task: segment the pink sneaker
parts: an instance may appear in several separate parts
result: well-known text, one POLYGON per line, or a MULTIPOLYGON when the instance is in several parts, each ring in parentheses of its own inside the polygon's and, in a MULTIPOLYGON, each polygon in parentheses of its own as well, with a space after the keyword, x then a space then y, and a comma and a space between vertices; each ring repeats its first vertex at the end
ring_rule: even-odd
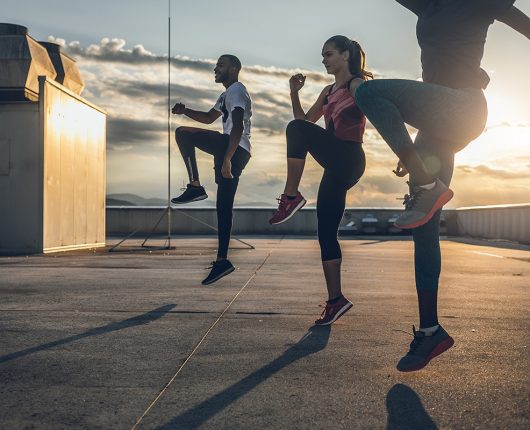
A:
POLYGON ((278 208, 273 215, 269 220, 269 223, 274 225, 279 224, 285 222, 291 218, 294 214, 306 204, 306 200, 299 191, 296 196, 293 200, 288 199, 287 194, 282 194, 278 200, 279 204, 278 208))
POLYGON ((333 304, 326 303, 325 307, 319 319, 315 321, 315 325, 329 325, 336 321, 343 315, 352 307, 352 303, 347 299, 343 296, 339 301, 333 304))

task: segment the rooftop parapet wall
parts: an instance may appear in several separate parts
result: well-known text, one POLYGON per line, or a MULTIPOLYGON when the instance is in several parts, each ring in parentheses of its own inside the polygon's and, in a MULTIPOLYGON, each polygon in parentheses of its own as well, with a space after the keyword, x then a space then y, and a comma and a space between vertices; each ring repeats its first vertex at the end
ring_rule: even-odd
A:
MULTIPOLYGON (((317 229, 316 208, 305 208, 300 211, 288 222, 273 226, 268 221, 275 209, 271 208, 259 208, 239 207, 234 209, 233 234, 316 235, 317 229)), ((393 226, 393 220, 400 213, 400 209, 386 208, 348 208, 345 213, 338 231, 343 235, 370 234, 408 234, 408 232, 397 229, 393 226)), ((137 230, 140 234, 147 234, 153 228, 165 209, 160 207, 118 206, 108 206, 107 211, 107 236, 129 234, 137 230)), ((216 227, 216 208, 187 207, 173 208, 171 216, 172 224, 171 228, 174 234, 211 234, 215 231, 205 224, 216 227)), ((455 211, 445 211, 442 224, 442 234, 446 234, 449 228, 456 230, 456 224, 452 216, 455 211)), ((162 221, 154 231, 158 234, 167 234, 167 221, 162 221)))
MULTIPOLYGON (((460 236, 504 240, 530 244, 530 204, 523 205, 491 206, 443 210, 440 233, 443 235, 460 236)), ((240 207, 234 209, 234 234, 316 235, 317 229, 316 208, 304 208, 294 217, 286 223, 275 226, 269 225, 268 221, 275 208, 250 208, 240 207)), ((371 234, 384 235, 411 234, 393 227, 393 222, 402 209, 396 208, 347 208, 339 228, 339 233, 343 235, 360 235, 371 234)), ((106 211, 107 215, 107 236, 130 234, 136 230, 140 234, 149 234, 165 209, 161 207, 119 206, 108 206, 106 211)), ((211 234, 215 231, 206 225, 216 226, 216 208, 196 207, 187 206, 172 210, 172 233, 177 235, 198 234, 211 234)), ((154 233, 159 234, 167 234, 167 222, 161 221, 154 233)))
POLYGON ((500 239, 530 244, 530 204, 524 204, 520 205, 512 205, 492 206, 461 208, 456 211, 456 215, 459 235, 466 236, 489 239, 500 239))

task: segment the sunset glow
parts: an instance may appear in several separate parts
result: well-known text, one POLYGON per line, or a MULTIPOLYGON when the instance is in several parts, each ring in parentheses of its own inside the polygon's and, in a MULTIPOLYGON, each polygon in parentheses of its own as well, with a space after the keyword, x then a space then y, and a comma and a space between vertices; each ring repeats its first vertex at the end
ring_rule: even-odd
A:
MULTIPOLYGON (((344 34, 358 39, 367 53, 368 68, 379 78, 419 79, 421 75, 414 17, 395 2, 371 2, 364 5, 362 19, 348 13, 341 13, 332 21, 321 19, 329 13, 327 6, 312 0, 305 3, 304 20, 293 22, 292 18, 298 11, 296 4, 274 1, 263 4, 253 3, 254 13, 238 26, 245 37, 223 40, 219 36, 218 21, 230 25, 234 17, 220 8, 214 15, 205 16, 203 2, 187 3, 183 10, 175 1, 172 44, 171 103, 179 101, 197 110, 210 110, 223 88, 213 82, 213 67, 218 55, 229 51, 240 56, 244 66, 241 77, 253 99, 252 136, 253 156, 241 180, 236 203, 240 205, 276 205, 275 198, 282 192, 286 171, 284 130, 292 116, 287 79, 293 74, 301 72, 308 76, 301 94, 302 104, 308 110, 326 84, 331 82, 321 63, 321 44, 332 34, 344 34), (385 28, 377 28, 375 17, 384 22, 385 28), (269 22, 274 22, 274 31, 270 32, 269 22)), ((167 22, 166 11, 135 0, 125 10, 112 3, 96 3, 110 10, 105 16, 95 12, 97 7, 67 4, 60 8, 61 0, 55 0, 57 8, 64 11, 64 18, 60 21, 38 2, 31 0, 35 13, 43 15, 39 21, 29 21, 23 7, 11 7, 6 21, 27 25, 35 38, 52 40, 63 45, 66 53, 75 58, 86 84, 83 97, 108 111, 107 146, 107 192, 111 194, 132 193, 148 198, 165 196, 167 187, 167 22), (69 25, 68 16, 86 16, 88 25, 69 25)), ((490 29, 482 66, 492 78, 486 93, 489 107, 488 125, 484 133, 456 156, 456 165, 453 184, 456 194, 451 206, 466 206, 474 204, 523 203, 530 201, 530 84, 530 60, 527 40, 503 24, 495 23, 490 29)), ((398 197, 407 191, 405 181, 392 175, 397 159, 376 131, 368 124, 364 146, 367 157, 367 170, 358 185, 348 193, 347 204, 358 206, 399 206, 398 197)), ((323 169, 309 159, 301 188, 310 203, 314 202, 323 169)), ((176 192, 186 178, 185 169, 174 145, 172 151, 172 182, 176 192)), ((210 156, 198 154, 201 179, 207 188, 215 189, 210 156)), ((173 116, 172 129, 180 125, 197 125, 187 118, 173 116)), ((337 0, 337 10, 347 11, 349 2, 337 0)), ((517 7, 530 14, 530 3, 518 2, 517 7)), ((208 128, 219 130, 221 124, 215 123, 208 128)))

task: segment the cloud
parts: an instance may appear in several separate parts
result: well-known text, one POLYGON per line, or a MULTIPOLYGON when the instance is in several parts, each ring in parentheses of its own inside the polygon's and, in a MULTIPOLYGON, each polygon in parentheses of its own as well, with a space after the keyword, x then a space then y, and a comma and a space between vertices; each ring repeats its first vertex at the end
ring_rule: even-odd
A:
POLYGON ((525 122, 519 123, 514 123, 507 121, 502 121, 502 122, 494 124, 489 125, 486 127, 485 132, 498 128, 521 128, 525 129, 526 128, 530 128, 530 123, 525 122))
POLYGON ((150 120, 119 117, 111 117, 108 118, 107 127, 107 134, 108 148, 111 150, 125 146, 129 149, 133 147, 131 144, 148 144, 154 141, 162 139, 167 132, 167 123, 160 121, 149 119, 150 120))
MULTIPOLYGON (((150 82, 143 82, 138 80, 134 80, 114 82, 108 80, 103 83, 113 91, 129 97, 141 99, 162 99, 166 100, 168 89, 167 84, 150 82)), ((176 100, 180 99, 184 100, 201 101, 206 100, 211 102, 212 106, 219 95, 219 91, 198 87, 193 87, 176 84, 171 84, 170 91, 172 98, 176 100)))
POLYGON ((509 180, 530 179, 530 171, 511 171, 500 169, 494 169, 485 165, 472 166, 464 165, 462 166, 457 166, 456 169, 457 173, 469 175, 472 175, 476 178, 486 179, 505 180, 509 180))
MULTIPOLYGON (((148 51, 141 44, 128 49, 125 40, 104 38, 99 43, 84 47, 78 43, 51 37, 53 41, 62 45, 66 53, 76 58, 86 85, 85 97, 108 111, 108 192, 140 192, 148 196, 163 196, 167 178, 167 57, 148 51)), ((308 109, 331 78, 325 73, 254 65, 244 67, 241 76, 253 99, 252 135, 253 156, 241 180, 237 198, 237 204, 258 203, 274 206, 276 197, 282 191, 286 173, 285 128, 292 118, 288 79, 292 74, 302 72, 309 77, 301 93, 302 105, 308 109)), ((521 156, 513 157, 507 147, 503 129, 520 130, 514 140, 523 140, 530 123, 504 124, 490 127, 493 144, 495 167, 488 166, 488 158, 477 158, 472 152, 462 166, 457 164, 453 184, 456 194, 453 206, 521 202, 527 201, 530 190, 529 157, 521 156), (504 159, 499 159, 498 142, 503 139, 504 159)), ((396 199, 408 190, 404 179, 396 178, 391 172, 398 160, 369 122, 366 130, 364 147, 367 160, 367 169, 363 178, 347 195, 347 205, 401 207, 396 199)), ((172 68, 171 103, 181 101, 195 110, 209 110, 224 88, 213 81, 212 71, 216 59, 194 59, 177 55, 171 59, 172 68)), ((309 156, 300 189, 309 201, 314 203, 323 169, 309 156)), ((187 175, 171 132, 172 181, 178 185, 187 180, 187 175)), ((210 190, 214 190, 211 155, 196 151, 202 181, 210 190)), ((219 130, 222 124, 201 125, 183 116, 173 116, 172 129, 183 124, 219 130)), ((409 131, 414 138, 415 130, 409 127, 409 131)), ((485 145, 479 154, 483 157, 485 145)))
MULTIPOLYGON (((168 59, 167 55, 158 55, 144 48, 141 44, 135 45, 132 49, 126 48, 126 40, 119 38, 102 38, 99 44, 92 44, 85 48, 81 46, 79 42, 75 41, 68 43, 63 39, 57 38, 53 36, 49 36, 48 41, 60 44, 68 55, 79 58, 86 58, 104 62, 116 62, 130 64, 141 64, 162 63, 167 64, 168 59)), ((294 74, 300 72, 304 74, 309 78, 319 83, 329 81, 327 74, 312 71, 297 69, 283 69, 270 66, 269 67, 258 65, 247 66, 243 65, 243 72, 244 74, 265 75, 278 78, 288 78, 294 74)), ((171 58, 171 66, 178 68, 186 68, 192 70, 203 72, 212 72, 217 60, 209 59, 192 59, 188 57, 178 55, 171 58)))

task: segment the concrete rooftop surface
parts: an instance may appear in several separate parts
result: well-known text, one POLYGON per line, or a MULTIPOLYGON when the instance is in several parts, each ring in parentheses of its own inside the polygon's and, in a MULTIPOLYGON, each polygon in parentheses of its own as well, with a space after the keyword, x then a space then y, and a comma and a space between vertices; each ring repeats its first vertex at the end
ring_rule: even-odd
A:
POLYGON ((318 244, 314 238, 274 237, 245 238, 255 250, 233 240, 230 258, 238 270, 209 287, 200 285, 215 254, 215 237, 173 238, 174 250, 134 252, 129 240, 117 254, 102 250, 0 258, 0 429, 448 429, 453 428, 530 429, 530 247, 488 242, 445 239, 442 244, 444 258, 439 301, 440 321, 455 340, 455 346, 418 372, 403 374, 394 369, 398 359, 406 352, 412 337, 405 333, 418 321, 412 262, 412 243, 409 238, 359 238, 343 240, 343 291, 355 306, 330 328, 312 326, 326 297, 318 244))

